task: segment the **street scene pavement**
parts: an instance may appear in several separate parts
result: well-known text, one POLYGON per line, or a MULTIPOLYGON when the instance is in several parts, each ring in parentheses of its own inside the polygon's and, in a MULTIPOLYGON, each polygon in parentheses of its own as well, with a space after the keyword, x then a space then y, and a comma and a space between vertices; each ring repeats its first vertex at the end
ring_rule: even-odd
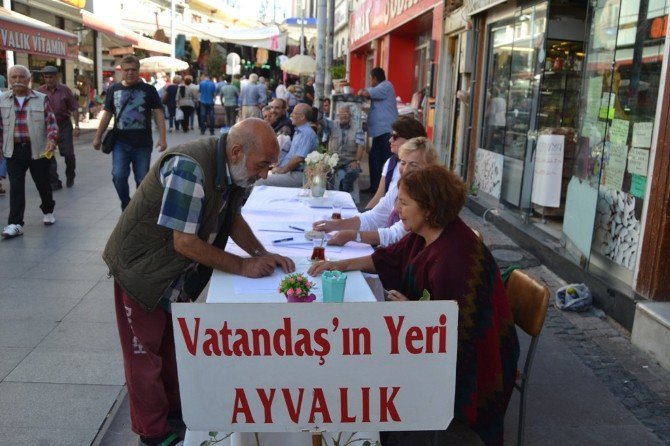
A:
MULTIPOLYGON (((27 198, 25 235, 0 243, 0 445, 136 445, 138 441, 130 428, 122 361, 114 313, 112 283, 100 254, 121 212, 119 201, 111 181, 111 158, 91 148, 96 119, 84 125, 82 135, 76 143, 77 175, 74 186, 54 192, 56 225, 44 227, 37 193, 30 177, 26 181, 27 198)), ((526 420, 526 445, 670 445, 670 373, 630 344, 629 334, 596 308, 583 313, 564 313, 550 306, 530 379, 526 420)), ((551 288, 553 299, 556 289, 565 284, 558 271, 550 271, 491 225, 466 209, 461 213, 466 223, 479 230, 501 266, 517 264, 551 288)), ((515 392, 506 417, 506 444, 516 444, 518 396, 515 392)), ((187 133, 168 133, 169 147, 200 137, 198 130, 187 133)), ((9 210, 9 196, 0 197, 0 217, 5 219, 9 210)), ((528 345, 528 337, 520 333, 523 353, 528 345)), ((59 173, 63 176, 63 164, 59 156, 59 173)))

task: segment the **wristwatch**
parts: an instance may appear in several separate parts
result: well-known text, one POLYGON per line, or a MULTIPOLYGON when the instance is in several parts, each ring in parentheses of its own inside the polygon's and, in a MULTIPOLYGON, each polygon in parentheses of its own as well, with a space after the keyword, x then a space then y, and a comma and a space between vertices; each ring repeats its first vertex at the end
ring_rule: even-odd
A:
POLYGON ((362 242, 361 237, 361 232, 356 231, 358 232, 356 232, 355 241, 359 243, 361 243, 362 242))

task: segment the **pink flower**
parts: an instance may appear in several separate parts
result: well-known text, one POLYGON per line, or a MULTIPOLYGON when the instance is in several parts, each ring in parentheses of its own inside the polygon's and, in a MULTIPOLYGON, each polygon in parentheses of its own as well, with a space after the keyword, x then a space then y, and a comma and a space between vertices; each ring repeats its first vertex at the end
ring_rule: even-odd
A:
POLYGON ((293 288, 289 288, 287 291, 288 296, 289 295, 293 295, 294 294, 294 290, 293 288))
POLYGON ((296 278, 298 282, 302 282, 303 278, 303 277, 299 275, 300 276, 296 276, 298 277, 296 278))

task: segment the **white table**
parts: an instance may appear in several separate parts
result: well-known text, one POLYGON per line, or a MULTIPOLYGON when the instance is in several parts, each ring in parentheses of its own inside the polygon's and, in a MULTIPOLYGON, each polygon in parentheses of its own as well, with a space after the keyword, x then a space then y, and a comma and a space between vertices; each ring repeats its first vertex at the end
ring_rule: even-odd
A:
MULTIPOLYGON (((298 195, 299 189, 261 186, 254 189, 242 210, 242 214, 266 249, 293 258, 298 272, 305 272, 310 264, 309 258, 312 250, 311 242, 300 245, 279 244, 273 245, 272 240, 293 237, 295 241, 305 241, 303 233, 288 227, 292 226, 309 230, 314 220, 330 217, 333 200, 342 205, 343 219, 357 214, 354 203, 349 193, 336 191, 327 191, 327 195, 322 200, 312 200, 298 195)), ((261 288, 266 287, 271 290, 270 282, 279 281, 284 274, 278 271, 275 277, 263 279, 265 284, 258 289, 244 288, 245 279, 230 274, 215 270, 212 276, 207 297, 207 303, 238 303, 256 302, 260 303, 285 302, 285 298, 277 292, 264 292, 261 288)), ((375 301, 376 297, 368 284, 380 288, 378 279, 366 277, 358 271, 348 272, 344 301, 375 301)), ((311 433, 258 433, 261 446, 312 446, 312 437, 311 433)), ((351 242, 344 247, 326 248, 326 257, 333 259, 340 259, 368 255, 374 252, 369 245, 351 242)), ((256 446, 256 439, 254 433, 236 433, 219 444, 223 446, 256 446)), ((199 446, 202 442, 210 439, 208 432, 187 431, 184 445, 189 446, 199 446)), ((379 439, 378 432, 358 432, 355 438, 370 439, 373 443, 379 439)), ((247 254, 229 240, 227 251, 241 255, 247 254)), ((322 300, 321 288, 321 278, 313 278, 317 285, 315 292, 318 302, 322 300)), ((337 436, 337 433, 323 433, 331 445, 330 435, 337 436)), ((349 434, 343 433, 342 438, 348 438, 349 434)))

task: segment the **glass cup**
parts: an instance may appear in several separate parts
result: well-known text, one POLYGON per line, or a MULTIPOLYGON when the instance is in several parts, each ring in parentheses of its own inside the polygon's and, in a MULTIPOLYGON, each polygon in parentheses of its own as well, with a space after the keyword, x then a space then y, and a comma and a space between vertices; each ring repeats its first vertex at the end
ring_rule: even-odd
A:
POLYGON ((313 249, 312 254, 310 258, 311 261, 315 262, 326 261, 325 254, 325 238, 315 238, 311 241, 313 241, 313 249))
POLYGON ((334 220, 338 220, 342 219, 342 207, 341 205, 336 203, 337 204, 333 204, 332 208, 332 212, 331 219, 334 220))

